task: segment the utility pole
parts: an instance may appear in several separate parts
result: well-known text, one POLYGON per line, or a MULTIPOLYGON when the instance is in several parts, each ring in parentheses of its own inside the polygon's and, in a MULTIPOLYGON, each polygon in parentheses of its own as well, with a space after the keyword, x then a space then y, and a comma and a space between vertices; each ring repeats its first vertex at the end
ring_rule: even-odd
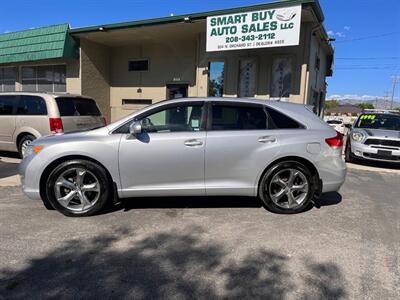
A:
POLYGON ((392 76, 392 86, 391 103, 390 107, 391 111, 393 108, 394 94, 395 96, 396 85, 399 81, 400 80, 400 76, 392 76))
POLYGON ((386 90, 384 93, 384 109, 388 109, 388 105, 389 91, 386 90))

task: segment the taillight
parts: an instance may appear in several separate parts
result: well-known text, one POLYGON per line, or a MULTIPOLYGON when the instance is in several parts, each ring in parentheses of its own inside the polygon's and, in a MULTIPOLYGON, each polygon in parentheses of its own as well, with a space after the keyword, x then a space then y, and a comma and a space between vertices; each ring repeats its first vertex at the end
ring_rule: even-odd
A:
POLYGON ((102 121, 105 127, 107 124, 107 122, 105 117, 102 117, 102 121))
POLYGON ((340 133, 338 131, 335 137, 333 137, 325 139, 326 142, 331 148, 336 149, 343 147, 343 135, 340 133))
POLYGON ((62 119, 60 118, 49 118, 50 127, 50 131, 53 133, 61 133, 63 132, 63 128, 62 119))

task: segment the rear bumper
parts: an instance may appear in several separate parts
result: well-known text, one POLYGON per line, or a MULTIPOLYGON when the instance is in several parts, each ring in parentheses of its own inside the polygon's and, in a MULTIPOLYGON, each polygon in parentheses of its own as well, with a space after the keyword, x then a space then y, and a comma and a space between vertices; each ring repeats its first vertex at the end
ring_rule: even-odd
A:
POLYGON ((343 159, 340 154, 340 156, 328 157, 323 160, 318 162, 317 168, 322 182, 322 191, 323 193, 327 192, 331 192, 338 191, 345 181, 347 173, 347 169, 345 161, 343 159))

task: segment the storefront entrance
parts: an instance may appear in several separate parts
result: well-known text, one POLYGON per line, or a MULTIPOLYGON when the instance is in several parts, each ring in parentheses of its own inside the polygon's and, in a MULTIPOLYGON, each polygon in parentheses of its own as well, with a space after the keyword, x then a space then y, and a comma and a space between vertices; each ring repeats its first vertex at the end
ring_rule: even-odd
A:
POLYGON ((168 100, 173 99, 184 98, 188 96, 188 84, 168 84, 167 87, 167 98, 168 100))

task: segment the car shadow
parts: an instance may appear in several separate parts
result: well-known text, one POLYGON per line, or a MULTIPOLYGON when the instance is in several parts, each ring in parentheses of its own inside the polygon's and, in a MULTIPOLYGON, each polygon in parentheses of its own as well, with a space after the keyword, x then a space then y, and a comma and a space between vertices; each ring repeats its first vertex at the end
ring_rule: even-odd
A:
POLYGON ((19 174, 18 173, 18 169, 19 163, 17 162, 4 161, 0 156, 0 179, 5 178, 19 174))
POLYGON ((19 153, 15 152, 4 151, 0 151, 0 157, 4 157, 13 158, 20 159, 20 157, 19 153))
POLYGON ((387 169, 400 170, 400 163, 390 162, 373 161, 363 160, 359 160, 355 162, 352 163, 355 164, 377 168, 383 168, 387 169))
POLYGON ((220 197, 211 196, 207 197, 159 197, 131 198, 123 199, 121 204, 126 212, 132 209, 139 209, 158 208, 162 209, 179 208, 228 208, 261 207, 262 203, 259 199, 251 197, 240 197, 236 196, 232 197, 226 197, 222 196, 220 197))
MULTIPOLYGON (((203 208, 260 208, 265 206, 260 199, 252 197, 226 196, 220 196, 196 197, 190 196, 192 197, 142 197, 121 199, 119 203, 104 211, 103 214, 111 213, 112 212, 122 210, 126 212, 131 210, 146 209, 171 209, 178 208, 182 209, 203 208)), ((305 210, 308 211, 314 207, 319 208, 326 206, 337 205, 342 201, 342 197, 338 192, 323 193, 319 199, 314 200, 314 205, 305 210)))
POLYGON ((298 299, 344 299, 348 297, 346 286, 347 279, 340 266, 333 262, 321 262, 312 256, 301 256, 296 260, 279 249, 259 247, 243 252, 239 257, 233 255, 229 245, 218 239, 211 239, 207 233, 207 229, 199 226, 186 226, 167 230, 160 229, 153 232, 140 235, 127 226, 114 229, 112 233, 105 232, 93 236, 73 237, 36 256, 29 257, 20 268, 12 268, 5 264, 0 267, 0 294, 9 299, 166 299, 174 298, 187 299, 286 299, 291 295, 298 299), (300 272, 292 269, 296 264, 300 264, 300 272))
POLYGON ((320 208, 324 206, 328 206, 337 205, 342 202, 342 195, 337 192, 329 192, 327 193, 323 193, 319 198, 314 201, 314 204, 316 208, 320 208))

